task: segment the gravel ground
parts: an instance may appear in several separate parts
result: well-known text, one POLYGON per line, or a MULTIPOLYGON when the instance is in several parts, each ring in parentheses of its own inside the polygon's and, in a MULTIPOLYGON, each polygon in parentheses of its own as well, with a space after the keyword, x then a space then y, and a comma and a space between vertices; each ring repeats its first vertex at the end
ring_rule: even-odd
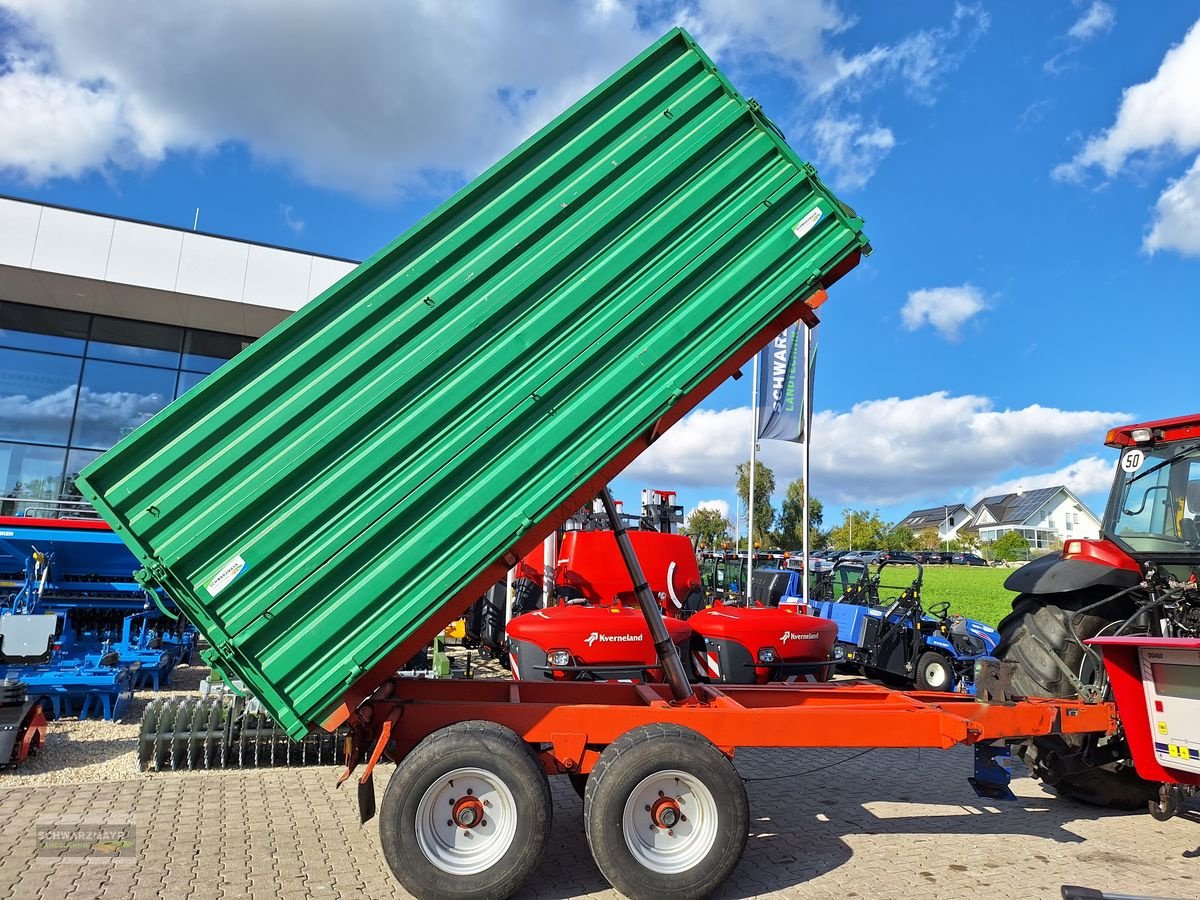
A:
POLYGON ((114 722, 94 719, 83 721, 67 718, 50 722, 47 742, 36 757, 29 759, 16 770, 0 774, 4 787, 53 785, 121 781, 147 776, 138 769, 136 751, 142 713, 148 703, 157 698, 197 696, 201 680, 209 675, 208 666, 178 666, 174 671, 170 690, 136 692, 122 719, 114 722))
MULTIPOLYGON (((29 759, 16 770, 0 772, 0 784, 7 788, 123 781, 152 777, 213 776, 223 770, 204 770, 193 772, 148 773, 140 771, 137 760, 137 743, 143 711, 150 701, 160 698, 198 696, 200 684, 210 673, 206 665, 176 667, 169 690, 137 692, 121 720, 114 722, 93 719, 85 721, 69 718, 50 722, 47 743, 36 757, 29 759)), ((464 668, 469 654, 473 678, 504 678, 508 673, 494 661, 486 660, 459 647, 450 647, 448 651, 456 672, 464 668)))

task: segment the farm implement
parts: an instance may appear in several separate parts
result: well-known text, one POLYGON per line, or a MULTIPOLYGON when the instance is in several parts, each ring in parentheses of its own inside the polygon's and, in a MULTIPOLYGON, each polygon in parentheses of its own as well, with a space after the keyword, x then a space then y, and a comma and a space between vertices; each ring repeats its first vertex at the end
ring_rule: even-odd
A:
MULTIPOLYGON (((361 818, 378 816, 382 851, 398 880, 417 897, 508 896, 536 866, 552 832, 551 775, 570 775, 584 790, 583 816, 589 847, 601 873, 627 897, 701 897, 712 893, 738 864, 749 828, 746 790, 730 759, 739 747, 976 747, 976 788, 989 797, 1007 793, 1004 753, 1009 742, 1113 747, 1140 722, 1119 693, 1030 697, 1012 664, 981 662, 974 696, 850 683, 692 684, 642 563, 605 486, 697 403, 797 319, 812 327, 827 291, 870 251, 861 222, 792 151, 757 103, 745 99, 685 32, 673 30, 449 201, 86 468, 76 484, 140 560, 146 583, 162 587, 209 640, 205 659, 239 679, 289 738, 350 732, 344 781, 356 774, 361 818), (395 671, 598 494, 621 565, 663 682, 630 683, 564 678, 486 681, 398 678, 395 671), (381 761, 397 766, 377 809, 372 772, 381 761)), ((1164 711, 1200 693, 1200 659, 1189 658, 1161 676, 1164 711)), ((170 742, 170 757, 215 754, 226 730, 218 722, 203 741, 170 742)), ((1156 783, 1195 783, 1180 765, 1145 770, 1134 755, 1138 773, 1156 783)), ((1186 704, 1173 746, 1191 749, 1186 704)), ((1062 765, 1094 766, 1095 760, 1062 754, 1062 765)))
POLYGON ((96 518, 0 517, 0 550, 20 568, 5 577, 8 594, 0 614, 0 676, 23 681, 31 697, 55 718, 66 716, 120 718, 135 689, 157 689, 169 683, 174 666, 191 659, 197 632, 177 617, 159 591, 145 588, 133 578, 138 563, 108 525, 96 518))

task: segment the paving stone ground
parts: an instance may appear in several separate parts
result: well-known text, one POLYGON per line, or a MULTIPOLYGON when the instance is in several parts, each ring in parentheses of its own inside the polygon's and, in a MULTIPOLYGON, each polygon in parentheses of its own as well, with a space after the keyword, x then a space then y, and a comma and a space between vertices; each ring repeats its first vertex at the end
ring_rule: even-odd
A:
MULTIPOLYGON (((751 830, 745 857, 718 897, 871 898, 1053 898, 1067 882, 1119 893, 1186 898, 1200 898, 1200 814, 1158 823, 1145 814, 1113 814, 1056 797, 1025 777, 1013 782, 1020 801, 995 805, 978 800, 966 783, 972 756, 961 748, 947 753, 878 750, 850 759, 856 751, 741 751, 736 762, 744 777, 776 779, 750 782, 751 830)), ((403 898, 383 860, 374 823, 359 826, 354 790, 334 788, 336 769, 312 769, 145 775, 122 781, 54 786, 0 786, 0 898, 176 898, 403 898), (133 860, 63 861, 34 857, 34 822, 133 823, 138 832, 133 860)), ((522 897, 614 897, 589 856, 581 822, 582 805, 564 778, 554 778, 555 842, 522 897)))

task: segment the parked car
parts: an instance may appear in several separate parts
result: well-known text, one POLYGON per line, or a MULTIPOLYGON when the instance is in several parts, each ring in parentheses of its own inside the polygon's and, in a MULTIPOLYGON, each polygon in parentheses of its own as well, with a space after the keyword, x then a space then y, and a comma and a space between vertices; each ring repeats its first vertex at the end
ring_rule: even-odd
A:
POLYGON ((884 555, 882 551, 874 550, 864 550, 862 551, 856 551, 853 555, 863 562, 872 565, 879 563, 884 555))
POLYGON ((955 553, 951 561, 953 565, 960 565, 986 567, 990 565, 987 560, 973 553, 955 553))
POLYGON ((893 565, 914 565, 918 563, 918 558, 913 554, 901 551, 885 551, 878 561, 887 563, 893 565))
POLYGON ((923 551, 916 554, 917 559, 923 565, 941 565, 950 564, 953 554, 941 551, 923 551))

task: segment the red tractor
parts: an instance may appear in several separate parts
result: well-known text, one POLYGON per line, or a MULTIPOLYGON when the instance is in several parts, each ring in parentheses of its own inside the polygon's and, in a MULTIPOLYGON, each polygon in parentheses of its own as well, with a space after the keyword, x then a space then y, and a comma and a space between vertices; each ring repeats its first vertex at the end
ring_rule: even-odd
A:
MULTIPOLYGON (((1106 445, 1120 451, 1115 480, 1105 512, 1099 540, 1066 539, 1062 552, 1044 556, 1013 572, 1004 585, 1017 593, 1011 613, 999 624, 1002 640, 996 655, 1013 664, 1012 693, 1035 697, 1077 697, 1094 703, 1110 697, 1110 687, 1097 649, 1086 642, 1093 638, 1146 635, 1156 638, 1200 638, 1200 415, 1120 427, 1107 433, 1106 445)), ((1095 735, 1059 735, 1036 738, 1023 746, 1021 754, 1036 776, 1064 793, 1089 803, 1123 809, 1154 807, 1160 786, 1137 776, 1123 732, 1111 738, 1095 735)))

